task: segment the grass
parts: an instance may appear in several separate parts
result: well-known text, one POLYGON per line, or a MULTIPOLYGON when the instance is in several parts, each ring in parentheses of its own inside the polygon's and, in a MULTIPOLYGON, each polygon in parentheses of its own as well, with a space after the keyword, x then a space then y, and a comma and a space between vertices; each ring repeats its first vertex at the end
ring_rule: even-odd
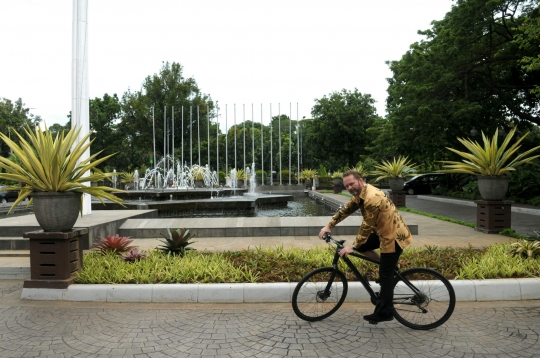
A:
POLYGON ((400 207, 398 208, 400 211, 412 213, 432 218, 457 224, 474 228, 476 227, 476 224, 446 217, 438 215, 432 214, 427 213, 404 207, 400 207))
MULTIPOLYGON (((279 246, 274 248, 260 247, 248 250, 213 253, 201 251, 189 251, 183 258, 162 253, 157 250, 150 251, 148 258, 132 263, 122 260, 119 255, 109 254, 103 256, 95 251, 84 256, 84 269, 76 277, 76 283, 95 284, 118 284, 129 283, 138 284, 161 283, 236 283, 255 282, 259 283, 278 282, 297 282, 310 271, 319 267, 330 266, 334 251, 328 247, 321 247, 309 249, 286 249, 279 246)), ((402 270, 414 267, 427 267, 437 270, 450 279, 473 279, 519 277, 540 277, 540 258, 528 259, 511 256, 509 243, 491 245, 488 249, 460 248, 429 246, 422 248, 407 248, 401 256, 399 264, 402 270)), ((352 258, 360 271, 374 278, 378 277, 377 266, 356 258, 352 258)), ((340 261, 340 269, 346 273, 348 279, 355 280, 344 263, 340 261)))

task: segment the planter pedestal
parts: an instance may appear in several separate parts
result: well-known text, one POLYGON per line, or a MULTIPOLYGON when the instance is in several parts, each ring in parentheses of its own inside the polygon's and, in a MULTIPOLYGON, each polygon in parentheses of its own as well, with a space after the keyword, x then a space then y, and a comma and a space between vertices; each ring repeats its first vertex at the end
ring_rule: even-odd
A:
POLYGON ((396 207, 406 207, 406 191, 402 190, 394 191, 395 190, 390 190, 390 197, 392 201, 396 207))
POLYGON ((88 228, 75 228, 66 232, 45 232, 41 230, 24 233, 23 238, 29 238, 30 246, 30 261, 31 279, 24 281, 23 288, 41 288, 64 289, 73 283, 73 275, 81 269, 83 263, 81 241, 82 236, 88 233, 88 228))
POLYGON ((512 201, 498 201, 476 200, 477 208, 477 215, 476 230, 479 231, 490 234, 494 233, 498 233, 505 228, 511 228, 511 205, 512 201))

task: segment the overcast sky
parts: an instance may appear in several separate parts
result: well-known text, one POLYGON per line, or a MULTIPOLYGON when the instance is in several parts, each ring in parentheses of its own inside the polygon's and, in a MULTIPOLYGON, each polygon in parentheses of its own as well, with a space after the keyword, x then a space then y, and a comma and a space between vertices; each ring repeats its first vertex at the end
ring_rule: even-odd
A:
MULTIPOLYGON (((91 99, 116 92, 120 98, 128 88, 139 90, 145 77, 159 72, 163 61, 178 62, 184 67, 184 77, 194 77, 202 92, 210 95, 221 107, 237 105, 237 117, 242 104, 246 105, 247 118, 251 111, 251 103, 255 105, 255 119, 260 120, 261 102, 264 109, 264 122, 268 121, 269 103, 273 104, 273 114, 277 115, 277 104, 281 105, 281 113, 289 114, 289 102, 293 107, 292 118, 296 120, 296 103, 299 103, 299 117, 309 117, 315 99, 345 88, 371 94, 376 101, 378 115, 385 116, 387 80, 392 75, 385 61, 399 60, 413 42, 422 40, 416 31, 431 28, 430 21, 442 19, 452 6, 452 0, 337 0, 327 1, 305 0, 257 0, 243 1, 221 0, 172 1, 152 0, 89 0, 88 18, 89 54, 89 86, 91 99)), ((20 97, 33 114, 42 116, 48 125, 67 122, 66 116, 71 109, 72 0, 0 0, 0 96, 14 101, 20 97)))

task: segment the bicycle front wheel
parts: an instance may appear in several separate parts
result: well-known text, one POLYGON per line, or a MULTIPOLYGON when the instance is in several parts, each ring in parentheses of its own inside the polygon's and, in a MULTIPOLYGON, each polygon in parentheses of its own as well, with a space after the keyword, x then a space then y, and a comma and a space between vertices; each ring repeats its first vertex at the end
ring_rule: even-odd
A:
POLYGON ((340 271, 331 267, 324 267, 312 271, 305 276, 297 285, 292 296, 292 306, 293 310, 298 317, 307 321, 317 321, 328 317, 337 311, 344 301, 347 295, 348 285, 345 275, 340 271))
POLYGON ((393 309, 394 317, 405 326, 415 329, 424 330, 436 328, 448 320, 452 314, 454 309, 456 300, 454 291, 450 282, 442 275, 436 271, 425 268, 412 268, 401 273, 404 279, 397 278, 394 288, 393 309))

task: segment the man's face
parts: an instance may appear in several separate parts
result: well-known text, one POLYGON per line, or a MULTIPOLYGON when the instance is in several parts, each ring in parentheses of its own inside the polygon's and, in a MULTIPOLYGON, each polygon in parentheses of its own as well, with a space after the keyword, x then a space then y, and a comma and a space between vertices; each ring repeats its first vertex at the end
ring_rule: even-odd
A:
POLYGON ((353 175, 349 175, 343 178, 343 183, 345 187, 349 192, 351 194, 356 196, 360 193, 364 185, 364 183, 363 179, 356 179, 353 175))

